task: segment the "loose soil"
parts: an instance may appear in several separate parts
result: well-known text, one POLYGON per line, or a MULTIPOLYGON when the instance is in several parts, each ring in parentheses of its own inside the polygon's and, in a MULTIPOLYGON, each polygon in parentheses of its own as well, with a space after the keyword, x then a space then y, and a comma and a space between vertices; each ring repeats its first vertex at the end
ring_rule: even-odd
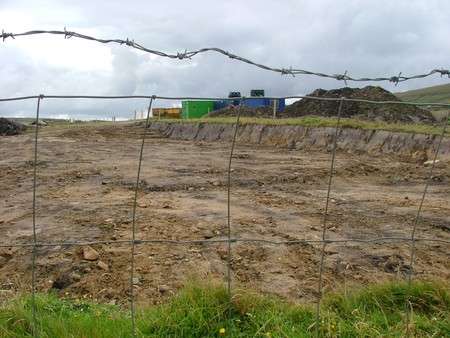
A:
MULTIPOLYGON (((110 126, 43 127, 39 136, 36 217, 38 241, 126 241, 132 237, 132 209, 142 126, 118 123, 110 126)), ((196 142, 167 139, 152 131, 146 143, 137 206, 136 238, 144 240, 226 239, 227 234, 227 169, 230 144, 219 142, 196 142)), ((324 152, 277 148, 268 146, 237 144, 232 166, 231 217, 232 237, 278 240, 320 239, 331 154, 324 152)), ((429 168, 420 163, 403 162, 399 157, 358 155, 338 152, 329 211, 327 239, 410 236, 429 168)), ((124 304, 128 302, 131 249, 127 244, 97 244, 90 247, 59 246, 38 248, 36 276, 39 291, 54 290, 64 297, 93 299, 101 302, 124 304)), ((250 288, 294 301, 315 301, 321 245, 275 245, 237 242, 232 244, 232 285, 250 288)), ((168 245, 160 243, 136 246, 135 293, 139 304, 158 303, 175 292, 190 278, 225 279, 228 247, 225 243, 196 245, 168 245)), ((1 245, 32 242, 33 139, 31 133, 17 136, 0 138, 0 213, 1 245)), ((342 243, 326 245, 324 284, 326 290, 385 280, 404 279, 409 270, 409 244, 342 243)), ((435 170, 416 233, 416 237, 434 237, 450 240, 450 162, 441 160, 435 170)), ((0 248, 0 296, 5 297, 30 289, 32 248, 0 248)), ((435 242, 417 242, 416 249, 415 278, 450 280, 449 245, 435 242)))

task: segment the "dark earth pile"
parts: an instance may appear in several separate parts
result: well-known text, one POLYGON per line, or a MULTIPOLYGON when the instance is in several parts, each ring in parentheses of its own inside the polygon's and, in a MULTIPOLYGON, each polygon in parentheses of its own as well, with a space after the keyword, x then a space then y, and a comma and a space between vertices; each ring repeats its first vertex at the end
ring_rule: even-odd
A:
MULTIPOLYGON (((390 104, 373 104, 361 102, 352 102, 344 101, 341 116, 346 117, 358 118, 368 120, 374 120, 390 122, 434 122, 435 120, 431 113, 427 111, 412 105, 390 104)), ((380 87, 374 86, 367 86, 363 88, 351 88, 347 87, 343 88, 330 90, 318 89, 307 96, 330 98, 337 98, 341 97, 377 101, 400 101, 394 94, 380 87)), ((285 111, 278 116, 283 117, 295 117, 311 115, 330 117, 337 115, 339 102, 329 101, 323 101, 307 99, 303 99, 286 107, 285 111)))
POLYGON ((23 132, 26 128, 23 124, 4 118, 0 117, 0 135, 3 136, 17 135, 23 132))
MULTIPOLYGON (((273 107, 260 107, 254 108, 256 107, 241 106, 241 116, 254 117, 273 117, 273 107)), ((231 105, 224 108, 210 112, 207 116, 210 117, 219 117, 236 116, 240 106, 231 105)))

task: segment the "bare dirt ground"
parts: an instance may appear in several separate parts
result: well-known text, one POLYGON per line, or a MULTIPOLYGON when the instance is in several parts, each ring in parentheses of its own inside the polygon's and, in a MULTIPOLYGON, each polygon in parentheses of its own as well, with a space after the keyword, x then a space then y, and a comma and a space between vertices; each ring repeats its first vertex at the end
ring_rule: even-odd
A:
MULTIPOLYGON (((131 213, 142 127, 118 124, 111 126, 83 127, 43 127, 39 139, 37 202, 37 237, 39 242, 66 241, 126 240, 131 238, 131 213)), ((151 134, 145 148, 141 190, 138 200, 137 239, 226 239, 226 169, 230 145, 223 143, 198 143, 170 140, 151 134)), ((233 166, 233 187, 231 197, 233 237, 279 240, 320 239, 331 154, 324 152, 308 152, 259 146, 237 145, 233 166)), ((410 236, 428 170, 422 163, 403 162, 393 157, 375 157, 338 153, 332 192, 327 237, 335 239, 410 236)), ((108 303, 126 303, 129 292, 130 245, 92 245, 99 254, 99 259, 87 260, 83 258, 83 247, 61 246, 39 248, 37 259, 37 284, 40 291, 54 289, 64 297, 89 298, 108 303)), ((293 301, 312 301, 316 295, 320 246, 311 244, 274 246, 266 244, 233 243, 232 264, 233 284, 280 296, 293 301)), ((137 245, 136 250, 136 296, 140 303, 158 302, 174 293, 190 278, 224 279, 226 271, 226 243, 201 245, 137 245)), ((0 240, 2 244, 32 242, 32 166, 33 135, 29 132, 24 135, 0 138, 0 240)), ((403 279, 409 270, 409 245, 396 243, 372 244, 351 243, 327 245, 325 261, 325 286, 328 290, 390 279, 403 279)), ((450 239, 450 164, 441 162, 436 169, 416 236, 450 239)), ((3 296, 30 289, 32 248, 0 248, 0 291, 3 296)), ((449 244, 418 242, 414 278, 450 280, 449 244)))

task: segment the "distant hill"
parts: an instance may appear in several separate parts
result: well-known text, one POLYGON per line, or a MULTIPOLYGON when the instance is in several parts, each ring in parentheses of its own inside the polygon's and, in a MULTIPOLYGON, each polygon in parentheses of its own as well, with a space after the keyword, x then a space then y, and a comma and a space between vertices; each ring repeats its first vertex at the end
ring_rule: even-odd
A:
POLYGON ((445 85, 440 85, 413 90, 394 94, 403 101, 411 101, 427 103, 450 103, 450 84, 443 84, 445 85))

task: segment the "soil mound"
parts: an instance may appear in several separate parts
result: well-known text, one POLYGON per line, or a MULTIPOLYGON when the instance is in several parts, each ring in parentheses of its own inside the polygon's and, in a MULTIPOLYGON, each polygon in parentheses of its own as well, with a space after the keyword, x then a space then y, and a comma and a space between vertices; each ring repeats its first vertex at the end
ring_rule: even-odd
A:
POLYGON ((26 128, 23 124, 4 118, 0 117, 0 136, 4 136, 17 135, 23 132, 26 128))
MULTIPOLYGON (((241 108, 241 116, 266 118, 273 116, 273 107, 250 107, 243 105, 241 108)), ((221 109, 216 110, 209 113, 206 117, 223 117, 236 116, 239 109, 239 106, 230 105, 221 109)))
MULTIPOLYGON (((349 117, 390 122, 434 122, 435 120, 431 113, 425 110, 412 105, 390 104, 373 104, 361 102, 349 102, 344 102, 341 114, 342 117, 349 117)), ((330 90, 318 89, 307 95, 313 97, 334 98, 345 97, 349 99, 363 99, 375 101, 400 101, 394 94, 378 86, 367 86, 363 88, 351 88, 347 87, 343 88, 330 90)), ((307 99, 303 99, 286 107, 285 111, 279 114, 280 117, 297 117, 311 115, 330 117, 337 115, 339 102, 335 101, 323 101, 307 99)))

